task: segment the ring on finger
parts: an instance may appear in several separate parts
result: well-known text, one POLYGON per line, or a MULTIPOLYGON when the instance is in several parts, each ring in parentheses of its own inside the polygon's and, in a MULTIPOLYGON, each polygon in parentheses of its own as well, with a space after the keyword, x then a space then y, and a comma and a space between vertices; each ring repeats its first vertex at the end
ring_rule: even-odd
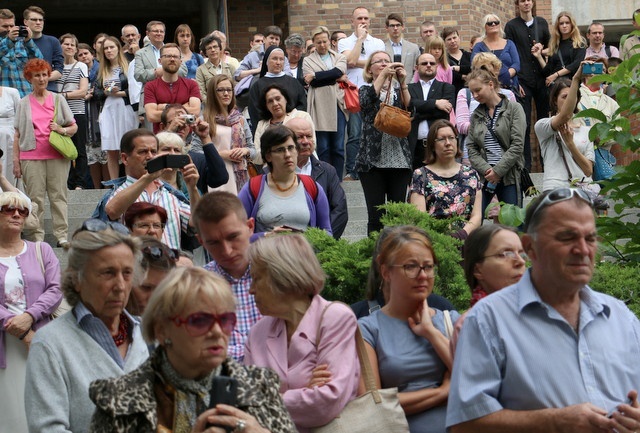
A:
POLYGON ((240 432, 244 431, 246 424, 245 420, 241 419, 238 419, 236 423, 235 431, 240 432))

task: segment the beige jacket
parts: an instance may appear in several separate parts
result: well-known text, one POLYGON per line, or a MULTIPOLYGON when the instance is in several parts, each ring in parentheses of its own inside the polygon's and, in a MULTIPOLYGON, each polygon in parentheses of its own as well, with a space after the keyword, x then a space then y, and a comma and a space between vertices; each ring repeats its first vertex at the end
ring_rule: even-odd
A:
MULTIPOLYGON (((348 120, 349 114, 345 108, 344 99, 344 92, 336 82, 334 84, 317 87, 310 86, 308 91, 307 100, 307 110, 311 117, 317 131, 322 131, 335 132, 337 129, 337 109, 340 108, 348 120), (336 109, 328 109, 331 107, 336 107, 336 109)), ((330 70, 318 54, 315 52, 304 58, 303 63, 303 74, 305 75, 330 70)), ((346 57, 334 51, 329 50, 334 68, 338 68, 343 74, 346 73, 347 66, 346 57)))
MULTIPOLYGON (((207 85, 210 79, 219 74, 217 69, 208 59, 203 64, 198 67, 196 71, 196 81, 199 87, 201 96, 202 102, 206 102, 207 94, 207 85)), ((222 63, 222 74, 227 75, 233 82, 233 78, 236 68, 232 64, 226 63, 222 63)))

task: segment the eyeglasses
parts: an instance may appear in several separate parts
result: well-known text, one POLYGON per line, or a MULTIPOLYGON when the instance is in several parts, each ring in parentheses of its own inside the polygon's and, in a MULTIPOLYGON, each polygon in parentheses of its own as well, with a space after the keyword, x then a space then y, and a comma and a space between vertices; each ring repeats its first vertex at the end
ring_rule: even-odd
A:
POLYGON ((148 230, 152 229, 157 230, 162 230, 165 228, 165 224, 161 223, 134 223, 133 222, 132 227, 144 230, 148 230))
POLYGON ((520 258, 525 261, 529 260, 528 259, 528 255, 524 252, 518 252, 510 250, 505 250, 505 251, 498 253, 490 255, 484 256, 483 259, 485 259, 493 257, 497 257, 503 260, 516 260, 520 258))
POLYGON ((217 87, 216 92, 220 94, 229 93, 233 93, 233 89, 231 88, 218 88, 217 87))
MULTIPOLYGON (((540 212, 545 206, 572 199, 574 196, 584 201, 593 207, 593 202, 586 192, 581 189, 571 188, 558 188, 553 190, 538 203, 537 207, 532 210, 528 219, 525 223, 527 227, 535 218, 536 214, 540 212)), ((525 226, 525 233, 527 229, 525 226)))
POLYGON ((295 145, 288 145, 290 146, 285 146, 276 148, 270 150, 270 153, 283 154, 287 152, 292 153, 296 151, 297 149, 295 145))
POLYGON ((500 21, 489 21, 485 24, 488 26, 496 26, 500 25, 500 21))
POLYGON ((109 228, 121 234, 126 235, 130 235, 129 229, 121 223, 113 221, 106 222, 102 220, 95 218, 84 220, 82 225, 74 234, 84 231, 97 232, 105 230, 109 228))
POLYGON ((26 208, 21 208, 13 206, 4 205, 0 207, 0 213, 4 214, 8 216, 12 216, 15 214, 16 210, 20 216, 24 218, 26 218, 29 214, 29 210, 26 208))
POLYGON ((390 24, 386 27, 393 28, 399 28, 403 26, 402 24, 390 24))
POLYGON ((457 137, 455 136, 449 136, 445 137, 437 138, 433 141, 435 141, 435 143, 442 144, 446 142, 452 143, 456 143, 457 141, 457 137))
POLYGON ((390 60, 382 59, 379 60, 371 62, 371 65, 378 64, 389 64, 390 62, 390 60))
POLYGON ((420 62, 419 65, 422 66, 433 66, 437 65, 437 62, 426 61, 424 62, 420 62))
POLYGON ((37 22, 44 22, 44 18, 29 18, 28 20, 30 21, 37 22))
POLYGON ((181 59, 181 56, 179 55, 162 55, 161 57, 166 59, 173 60, 177 60, 181 59))
POLYGON ((188 334, 193 337, 198 337, 204 335, 210 331, 217 322, 224 333, 228 335, 232 333, 237 321, 236 314, 232 312, 230 312, 219 314, 213 314, 201 312, 197 312, 192 314, 185 318, 175 317, 169 319, 178 327, 184 325, 188 334))
POLYGON ((406 277, 413 279, 417 278, 420 272, 424 271, 427 277, 433 277, 435 270, 435 265, 431 264, 419 265, 415 263, 407 263, 409 264, 397 265, 390 265, 393 267, 401 267, 403 270, 406 277))
POLYGON ((142 253, 148 256, 154 260, 159 260, 166 256, 170 260, 176 262, 180 259, 180 251, 176 249, 170 248, 155 247, 151 246, 146 246, 148 247, 143 248, 142 253))

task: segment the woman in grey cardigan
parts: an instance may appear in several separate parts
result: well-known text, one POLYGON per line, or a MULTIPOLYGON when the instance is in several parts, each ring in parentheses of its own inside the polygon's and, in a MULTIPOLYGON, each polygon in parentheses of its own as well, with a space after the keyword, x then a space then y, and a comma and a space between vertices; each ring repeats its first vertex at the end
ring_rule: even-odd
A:
POLYGON ((512 102, 499 92, 499 84, 497 76, 492 72, 482 68, 471 72, 466 80, 472 95, 481 105, 472 113, 468 136, 468 151, 471 164, 485 181, 483 192, 483 214, 494 196, 506 203, 522 206, 522 192, 520 188, 520 174, 525 161, 523 153, 526 124, 523 108, 517 103, 512 102))
POLYGON ((31 59, 26 64, 24 70, 25 77, 31 84, 33 89, 31 93, 21 99, 16 112, 15 125, 16 130, 13 147, 13 167, 15 177, 23 179, 26 194, 38 205, 37 215, 41 225, 36 229, 33 241, 44 241, 44 209, 45 193, 49 197, 53 226, 53 233, 58 242, 58 246, 64 247, 68 245, 67 236, 68 232, 67 211, 67 182, 70 164, 49 142, 49 136, 52 130, 64 136, 73 136, 78 128, 73 115, 65 99, 60 95, 46 90, 52 70, 48 62, 41 59, 31 59))

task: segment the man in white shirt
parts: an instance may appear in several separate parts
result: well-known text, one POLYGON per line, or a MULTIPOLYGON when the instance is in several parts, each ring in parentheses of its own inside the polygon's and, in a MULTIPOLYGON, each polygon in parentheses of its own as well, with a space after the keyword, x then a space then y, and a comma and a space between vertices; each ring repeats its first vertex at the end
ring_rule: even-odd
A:
MULTIPOLYGON (((385 51, 385 46, 383 41, 370 35, 368 30, 370 23, 369 11, 365 8, 360 6, 354 9, 351 21, 354 32, 348 37, 343 39, 338 42, 338 51, 346 57, 348 66, 347 75, 350 81, 360 87, 365 83, 362 73, 366 61, 374 51, 385 51)), ((355 159, 359 150, 362 121, 359 113, 351 113, 347 125, 346 164, 346 170, 347 174, 343 180, 357 180, 358 176, 355 170, 355 159)))

